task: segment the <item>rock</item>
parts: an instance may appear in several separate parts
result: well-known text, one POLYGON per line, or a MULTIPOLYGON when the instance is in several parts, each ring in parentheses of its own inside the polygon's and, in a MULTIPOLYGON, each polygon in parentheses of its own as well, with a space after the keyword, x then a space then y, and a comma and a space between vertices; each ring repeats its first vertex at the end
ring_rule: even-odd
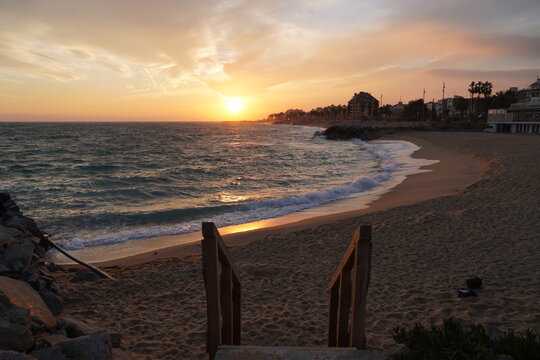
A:
POLYGON ((32 352, 29 354, 38 360, 65 360, 66 358, 65 354, 62 352, 62 348, 58 345, 54 345, 54 346, 43 348, 32 352))
POLYGON ((110 333, 109 336, 111 342, 111 346, 114 348, 121 348, 121 334, 119 333, 110 333))
POLYGON ((7 201, 11 199, 10 193, 4 190, 3 190, 1 191, 0 192, 0 204, 2 204, 7 201))
POLYGON ((7 200, 2 203, 2 206, 6 209, 14 213, 20 213, 20 210, 15 201, 11 200, 7 200))
POLYGON ((360 126, 344 125, 332 125, 321 133, 329 140, 348 140, 354 138, 365 140, 371 140, 375 139, 379 137, 378 133, 379 129, 371 127, 360 126))
POLYGON ((511 355, 502 354, 497 356, 496 360, 515 360, 514 357, 510 356, 511 355))
POLYGON ((0 291, 4 293, 9 298, 10 302, 17 305, 30 310, 31 315, 37 317, 40 321, 53 328, 57 322, 55 317, 44 302, 40 295, 25 282, 9 278, 4 276, 0 276, 0 291))
POLYGON ((34 339, 32 333, 29 328, 19 324, 14 324, 4 319, 0 319, 0 349, 5 350, 12 350, 16 351, 25 352, 32 346, 34 339))
POLYGON ((8 311, 8 318, 9 322, 25 326, 26 327, 30 327, 30 310, 16 305, 12 304, 8 311))
POLYGON ((6 265, 0 264, 0 275, 5 275, 10 273, 11 272, 10 269, 5 266, 6 265))
POLYGON ((39 294, 50 311, 51 311, 52 315, 56 316, 60 315, 64 308, 64 304, 62 298, 53 292, 46 289, 44 289, 39 291, 39 294))
POLYGON ((62 334, 51 334, 47 333, 39 337, 39 339, 36 339, 36 343, 39 342, 45 345, 41 347, 48 347, 53 346, 61 342, 69 340, 69 338, 62 334))
POLYGON ((106 331, 99 331, 88 335, 70 339, 57 344, 62 348, 62 352, 66 354, 70 358, 78 358, 88 360, 108 360, 112 359, 112 349, 111 349, 109 337, 106 331))
POLYGON ((8 266, 16 264, 18 262, 22 263, 23 266, 27 267, 30 263, 34 249, 34 246, 31 240, 27 240, 20 243, 11 245, 5 249, 2 255, 2 260, 5 265, 8 266))
POLYGON ((17 352, 0 350, 0 360, 36 360, 36 358, 32 356, 25 354, 17 352))
POLYGON ((8 219, 4 221, 4 226, 8 227, 9 228, 13 228, 18 230, 22 232, 26 231, 26 222, 23 218, 17 217, 9 217, 8 219))
POLYGON ((130 360, 130 358, 126 353, 121 350, 117 348, 113 348, 112 351, 112 359, 115 360, 130 360))
POLYGON ((478 277, 473 277, 475 278, 470 278, 466 280, 466 286, 470 289, 477 289, 482 287, 482 279, 478 277))
POLYGON ((96 331, 91 325, 84 321, 75 319, 70 317, 63 317, 58 320, 59 327, 63 329, 66 333, 68 337, 72 338, 87 335, 96 331))
POLYGON ((61 268, 53 262, 47 262, 45 265, 48 271, 53 272, 55 272, 59 270, 61 268))
POLYGON ((93 282, 98 280, 97 276, 94 272, 88 271, 78 271, 75 275, 75 276, 69 281, 73 283, 80 282, 88 281, 93 282))
POLYGON ((8 228, 2 225, 0 225, 0 248, 5 246, 7 247, 8 246, 12 243, 18 242, 18 240, 16 240, 16 236, 20 234, 21 233, 17 230, 12 228, 8 228))
POLYGON ((392 353, 393 357, 405 358, 409 358, 411 356, 412 352, 406 345, 402 344, 399 349, 396 350, 392 353))

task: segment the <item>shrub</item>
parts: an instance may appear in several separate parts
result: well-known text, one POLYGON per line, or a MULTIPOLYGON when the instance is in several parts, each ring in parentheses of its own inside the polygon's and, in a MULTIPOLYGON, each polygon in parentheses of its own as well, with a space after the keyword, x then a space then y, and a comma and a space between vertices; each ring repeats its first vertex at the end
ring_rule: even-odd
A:
POLYGON ((516 360, 540 360, 540 344, 538 334, 528 329, 522 334, 516 334, 511 330, 498 337, 491 338, 482 325, 474 325, 470 327, 465 327, 457 320, 452 317, 444 319, 441 326, 432 325, 428 328, 420 324, 416 324, 410 331, 399 325, 393 328, 393 338, 397 343, 406 345, 411 351, 407 353, 398 354, 394 358, 398 360, 459 360, 489 360, 496 359, 498 355, 510 355, 516 360))

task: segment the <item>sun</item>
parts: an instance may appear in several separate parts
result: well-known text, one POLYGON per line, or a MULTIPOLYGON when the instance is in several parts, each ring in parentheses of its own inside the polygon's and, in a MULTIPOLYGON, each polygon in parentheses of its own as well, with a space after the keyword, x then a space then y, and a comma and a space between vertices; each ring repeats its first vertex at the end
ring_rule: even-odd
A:
POLYGON ((243 99, 240 97, 230 97, 232 98, 228 98, 226 103, 226 107, 230 113, 235 114, 237 114, 243 110, 245 105, 243 99))

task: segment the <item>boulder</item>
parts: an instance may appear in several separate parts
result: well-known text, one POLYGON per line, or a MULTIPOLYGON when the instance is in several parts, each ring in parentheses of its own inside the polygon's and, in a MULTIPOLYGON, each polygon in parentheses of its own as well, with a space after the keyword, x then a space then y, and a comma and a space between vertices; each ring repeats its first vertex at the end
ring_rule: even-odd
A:
POLYGON ((38 360, 66 360, 66 355, 62 352, 62 348, 58 345, 54 345, 54 346, 43 348, 32 352, 29 354, 38 360))
POLYGON ((11 197, 9 193, 7 191, 3 190, 1 191, 0 192, 0 204, 2 204, 7 201, 11 199, 11 197))
POLYGON ((62 298, 53 292, 49 290, 45 289, 39 291, 39 294, 50 311, 51 311, 52 315, 56 316, 60 315, 64 308, 64 304, 62 298))
POLYGON ((0 276, 0 291, 4 293, 9 298, 10 302, 19 306, 30 310, 31 315, 37 318, 50 327, 54 327, 57 322, 56 318, 51 312, 39 294, 29 285, 25 282, 9 278, 4 276, 0 276))
POLYGON ((0 350, 0 359, 3 360, 36 360, 36 358, 32 356, 25 354, 17 352, 0 350))
POLYGON ((8 321, 4 319, 0 319, 0 349, 5 350, 11 350, 16 351, 25 352, 32 346, 34 339, 32 333, 28 327, 19 324, 15 324, 8 321))
POLYGON ((15 237, 21 233, 17 230, 12 228, 8 228, 2 225, 0 225, 0 248, 3 247, 8 246, 12 243, 18 242, 17 241, 15 237))
POLYGON ((8 267, 19 262, 25 267, 29 265, 34 251, 34 245, 32 241, 28 239, 26 239, 19 243, 12 244, 4 250, 2 256, 2 260, 4 264, 8 267))
POLYGON ((18 230, 22 232, 26 231, 26 222, 23 218, 19 217, 15 217, 11 216, 12 217, 8 217, 8 219, 4 221, 4 226, 5 226, 9 228, 13 228, 18 230))
POLYGON ((91 325, 84 321, 75 319, 70 317, 63 317, 58 320, 59 327, 65 331, 68 337, 72 338, 87 335, 96 331, 91 325))
POLYGON ((30 311, 29 309, 12 304, 7 313, 9 322, 25 326, 26 327, 30 327, 30 311))
POLYGON ((58 343, 58 345, 62 348, 62 352, 66 354, 68 358, 78 358, 88 360, 112 360, 112 349, 111 349, 109 337, 106 331, 98 331, 85 336, 74 338, 58 343))
POLYGON ((97 281, 98 277, 97 276, 94 272, 88 271, 78 271, 75 275, 70 281, 70 282, 74 283, 79 282, 83 282, 87 281, 92 282, 97 281))

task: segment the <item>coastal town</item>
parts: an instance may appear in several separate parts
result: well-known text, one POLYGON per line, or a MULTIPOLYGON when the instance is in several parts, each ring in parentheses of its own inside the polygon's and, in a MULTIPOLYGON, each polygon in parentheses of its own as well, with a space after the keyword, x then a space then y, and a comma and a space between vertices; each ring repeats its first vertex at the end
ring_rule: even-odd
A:
POLYGON ((333 123, 358 123, 371 126, 402 128, 453 129, 466 130, 483 130, 487 132, 540 133, 540 77, 523 90, 514 87, 492 94, 493 84, 488 81, 471 82, 468 90, 469 96, 460 96, 444 97, 444 83, 442 90, 443 98, 427 102, 424 98, 412 100, 407 103, 400 101, 396 104, 384 104, 370 93, 362 91, 355 93, 346 105, 333 105, 318 107, 308 111, 297 109, 289 109, 283 112, 270 114, 263 121, 267 122, 288 124, 333 123))

